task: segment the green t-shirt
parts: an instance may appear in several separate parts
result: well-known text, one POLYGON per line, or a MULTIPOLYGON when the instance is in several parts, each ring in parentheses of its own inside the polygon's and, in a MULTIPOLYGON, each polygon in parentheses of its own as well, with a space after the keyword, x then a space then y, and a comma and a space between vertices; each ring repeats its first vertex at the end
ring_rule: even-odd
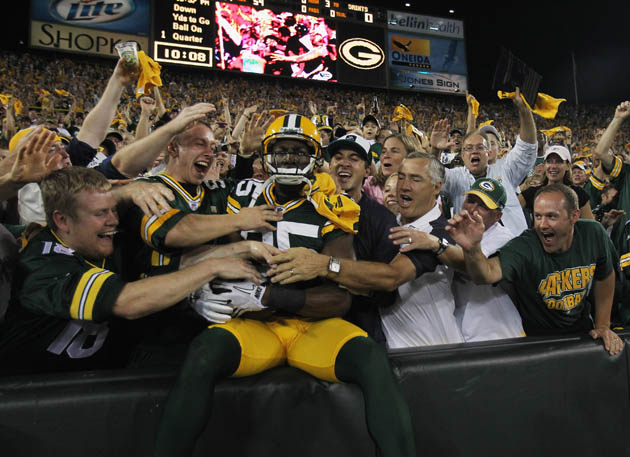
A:
POLYGON ((522 317, 524 329, 528 335, 587 329, 591 326, 590 319, 591 302, 589 297, 593 284, 593 280, 602 280, 612 272, 617 261, 617 256, 614 246, 601 225, 596 221, 580 219, 575 224, 572 245, 568 251, 560 254, 546 254, 535 230, 529 229, 510 241, 498 251, 502 271, 503 279, 511 283, 516 293, 516 303, 522 317))

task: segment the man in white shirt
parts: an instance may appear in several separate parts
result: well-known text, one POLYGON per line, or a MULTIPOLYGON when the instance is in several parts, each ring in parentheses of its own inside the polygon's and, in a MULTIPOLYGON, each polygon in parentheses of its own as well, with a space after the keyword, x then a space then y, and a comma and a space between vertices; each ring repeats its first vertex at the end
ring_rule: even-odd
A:
MULTIPOLYGON (((533 168, 537 154, 536 128, 531 110, 525 104, 517 87, 513 100, 519 114, 520 124, 520 133, 512 150, 506 155, 492 164, 488 163, 489 142, 486 134, 478 131, 467 134, 463 139, 462 156, 465 167, 458 167, 446 170, 446 176, 442 192, 452 203, 454 212, 459 213, 466 197, 466 193, 477 178, 484 177, 491 177, 501 182, 506 189, 507 199, 503 214, 503 223, 516 236, 528 227, 524 214, 517 197, 516 190, 526 176, 533 168)), ((447 141, 448 121, 439 121, 433 131, 431 139, 432 146, 437 149, 443 148, 447 141)))
MULTIPOLYGON (((519 313, 508 295, 500 286, 486 285, 476 285, 465 275, 457 273, 453 285, 456 307, 455 315, 462 332, 463 337, 466 342, 520 337, 525 335, 519 313)), ((479 178, 467 193, 462 208, 472 214, 476 212, 482 217, 486 228, 481 243, 482 252, 488 257, 493 254, 514 236, 511 231, 501 224, 502 211, 507 199, 505 188, 497 181, 491 178, 479 178)), ((463 252, 460 258, 463 262, 463 252)), ((456 246, 452 249, 461 249, 456 246)))

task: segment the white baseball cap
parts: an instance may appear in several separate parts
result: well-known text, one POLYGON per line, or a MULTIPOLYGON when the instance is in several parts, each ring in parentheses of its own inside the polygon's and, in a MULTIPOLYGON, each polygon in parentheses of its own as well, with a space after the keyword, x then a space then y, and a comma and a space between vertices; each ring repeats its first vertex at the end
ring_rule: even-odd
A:
POLYGON ((563 161, 570 162, 571 160, 571 155, 569 151, 566 147, 559 145, 554 145, 547 148, 544 155, 544 160, 546 160, 549 155, 554 154, 558 155, 563 161))

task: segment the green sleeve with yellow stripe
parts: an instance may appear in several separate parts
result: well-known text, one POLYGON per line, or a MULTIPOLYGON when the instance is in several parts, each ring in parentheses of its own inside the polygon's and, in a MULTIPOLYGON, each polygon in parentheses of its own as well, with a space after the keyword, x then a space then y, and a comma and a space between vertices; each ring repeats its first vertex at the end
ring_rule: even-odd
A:
POLYGON ((47 229, 30 241, 20 254, 17 273, 18 289, 17 297, 20 305, 32 313, 70 319, 100 322, 111 318, 113 306, 126 283, 119 275, 103 266, 96 266, 86 261, 52 237, 47 229))

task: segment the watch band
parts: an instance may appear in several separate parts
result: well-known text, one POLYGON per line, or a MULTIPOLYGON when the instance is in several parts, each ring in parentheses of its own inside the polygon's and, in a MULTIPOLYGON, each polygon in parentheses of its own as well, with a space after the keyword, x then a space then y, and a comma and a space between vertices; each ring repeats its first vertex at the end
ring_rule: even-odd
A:
POLYGON ((329 261, 328 268, 328 275, 329 277, 333 277, 338 275, 341 267, 340 260, 336 258, 331 256, 329 261))
POLYGON ((438 249, 434 252, 436 256, 439 256, 440 255, 448 248, 449 244, 447 240, 443 238, 439 239, 439 245, 438 249))

